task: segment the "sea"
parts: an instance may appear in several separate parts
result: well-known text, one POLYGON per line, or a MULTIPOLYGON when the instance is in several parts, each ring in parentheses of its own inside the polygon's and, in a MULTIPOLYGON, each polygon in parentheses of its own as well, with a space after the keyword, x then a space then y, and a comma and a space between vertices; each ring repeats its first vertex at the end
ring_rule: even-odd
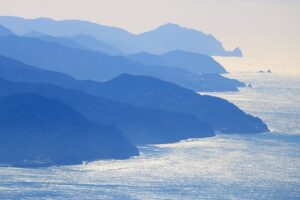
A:
POLYGON ((238 79, 253 86, 242 88, 237 92, 205 93, 224 98, 236 104, 246 112, 259 117, 269 126, 271 132, 267 133, 243 135, 236 134, 232 135, 219 134, 213 138, 191 139, 171 144, 140 146, 141 155, 127 160, 111 160, 99 161, 73 166, 58 166, 43 168, 26 168, 0 167, 0 199, 20 199, 25 200, 30 199, 76 199, 80 200, 91 199, 117 199, 124 200, 128 199, 165 200, 169 199, 182 200, 210 199, 217 200, 227 199, 238 200, 293 200, 300 199, 300 76, 294 75, 282 75, 270 73, 240 72, 230 74, 226 76, 238 79))

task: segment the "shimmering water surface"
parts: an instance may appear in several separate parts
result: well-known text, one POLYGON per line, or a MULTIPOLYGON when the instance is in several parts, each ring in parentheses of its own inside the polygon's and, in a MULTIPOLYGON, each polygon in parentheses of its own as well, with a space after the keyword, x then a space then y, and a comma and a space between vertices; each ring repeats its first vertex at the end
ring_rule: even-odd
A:
POLYGON ((233 102, 249 113, 259 116, 267 123, 272 131, 271 133, 254 135, 221 135, 211 138, 199 139, 184 141, 174 144, 170 144, 140 147, 142 156, 123 161, 100 161, 78 166, 56 167, 33 169, 23 169, 4 167, 0 167, 0 199, 179 199, 275 199, 300 199, 300 77, 290 77, 273 74, 243 73, 227 75, 252 84, 253 88, 245 88, 237 93, 209 93, 213 95, 223 97, 233 102))

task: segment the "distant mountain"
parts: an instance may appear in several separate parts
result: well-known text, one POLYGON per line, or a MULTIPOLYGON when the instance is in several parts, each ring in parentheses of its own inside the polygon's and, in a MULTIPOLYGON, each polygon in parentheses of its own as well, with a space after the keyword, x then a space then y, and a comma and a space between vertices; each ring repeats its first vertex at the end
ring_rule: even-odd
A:
POLYGON ((145 52, 134 54, 129 55, 128 58, 134 61, 139 62, 144 64, 153 65, 164 66, 162 65, 173 67, 181 68, 190 71, 194 73, 202 74, 209 73, 227 73, 223 66, 217 62, 211 57, 206 55, 195 53, 186 52, 181 50, 177 50, 175 51, 169 52, 161 55, 157 55, 151 54, 145 52))
MULTIPOLYGON (((6 57, 0 55, 0 76, 1 78, 13 81, 19 82, 42 83, 51 83, 60 85, 66 87, 75 83, 76 81, 77 80, 72 77, 62 73, 45 70, 31 66, 28 65, 19 61, 6 57)), ((90 81, 81 81, 83 82, 81 83, 88 82, 90 81)))
POLYGON ((109 54, 110 55, 123 55, 124 53, 120 50, 114 47, 113 46, 99 40, 92 36, 88 35, 80 34, 81 35, 77 35, 66 37, 64 37, 70 39, 76 42, 85 48, 91 50, 98 51, 109 54))
POLYGON ((206 34, 200 31, 179 26, 179 25, 171 23, 163 25, 154 30, 140 34, 137 38, 137 44, 141 44, 142 50, 148 52, 158 54, 165 53, 170 51, 179 50, 204 54, 208 55, 229 56, 243 56, 240 54, 233 54, 238 52, 226 51, 223 47, 220 41, 217 40, 214 36, 206 34))
POLYGON ((99 159, 125 159, 139 154, 137 148, 126 139, 118 129, 108 126, 98 125, 87 120, 80 114, 67 105, 54 99, 44 97, 36 94, 25 93, 13 95, 0 99, 0 163, 16 166, 44 166, 55 165, 80 164, 84 161, 91 161, 99 159))
MULTIPOLYGON (((39 69, 5 57, 0 57, 0 77, 13 81, 39 83, 43 82, 58 85, 62 87, 79 90, 97 96, 103 97, 141 107, 146 107, 150 108, 167 110, 175 112, 184 113, 197 116, 201 121, 205 121, 217 130, 225 132, 244 133, 262 132, 267 130, 266 125, 258 119, 246 114, 232 104, 219 98, 200 95, 192 91, 170 83, 153 78, 142 76, 121 75, 114 79, 107 82, 101 83, 93 81, 78 81, 71 77, 60 73, 47 71, 39 69)), ((128 110, 119 105, 119 111, 118 115, 124 116, 124 119, 129 118, 137 115, 136 119, 132 118, 137 122, 141 119, 140 114, 129 114, 130 117, 126 114, 131 112, 137 109, 128 110)), ((80 104, 84 107, 86 100, 79 94, 75 95, 71 93, 66 102, 73 102, 72 98, 77 98, 81 98, 80 104)), ((162 114, 157 112, 150 116, 154 120, 166 120, 161 118, 162 114)), ((177 124, 171 124, 177 130, 183 124, 183 120, 177 124)), ((91 106, 90 110, 95 111, 101 106, 94 108, 91 102, 85 106, 91 106)), ((17 89, 8 88, 8 93, 17 89)), ((22 90, 18 89, 17 92, 24 91, 29 91, 24 89, 22 90)), ((104 111, 97 111, 97 114, 100 114, 104 111)), ((6 83, 2 85, 11 85, 6 83)), ((28 90, 32 92, 37 90, 28 90)), ((53 88, 49 92, 52 93, 53 88)), ((113 103, 105 103, 107 105, 113 103)))
POLYGON ((142 52, 138 53, 132 54, 127 55, 127 58, 133 61, 148 65, 157 66, 162 66, 167 65, 164 61, 160 55, 152 54, 151 54, 147 52, 142 52))
POLYGON ((5 27, 0 25, 0 37, 4 36, 13 35, 14 33, 5 27))
POLYGON ((54 36, 71 36, 83 34, 90 35, 95 37, 101 41, 105 42, 119 48, 113 44, 118 44, 127 43, 128 39, 134 38, 134 35, 122 29, 118 28, 101 25, 85 21, 79 20, 68 20, 56 21, 51 19, 45 18, 30 19, 26 19, 18 17, 6 16, 0 16, 0 24, 8 28, 18 34, 21 35, 25 34, 31 31, 35 31, 43 33, 54 36))
POLYGON ((40 32, 32 31, 22 35, 26 37, 31 37, 41 39, 46 41, 50 41, 56 42, 67 47, 97 51, 111 55, 120 55, 124 54, 123 52, 108 44, 97 39, 92 36, 86 35, 80 34, 82 35, 66 36, 51 36, 40 32))
POLYGON ((105 82, 102 87, 97 90, 97 94, 104 97, 133 105, 157 109, 163 109, 176 112, 195 115, 200 120, 208 123, 216 130, 225 133, 259 133, 268 131, 267 126, 258 118, 252 116, 245 113, 233 104, 223 99, 211 96, 200 95, 190 90, 181 87, 174 84, 150 77, 140 76, 135 76, 124 74, 112 80, 105 82))
POLYGON ((201 74, 208 73, 227 73, 225 69, 221 64, 216 61, 211 57, 203 54, 193 53, 178 50, 170 52, 169 52, 162 55, 161 56, 164 62, 169 66, 181 68, 188 70, 192 72, 201 74))
POLYGON ((197 138, 214 136, 214 131, 208 124, 197 120, 194 116, 156 109, 152 109, 134 106, 91 95, 80 91, 67 89, 50 84, 34 83, 36 84, 9 81, 0 78, 0 96, 5 96, 20 93, 33 93, 50 98, 54 98, 70 106, 89 120, 96 123, 111 125, 117 126, 126 136, 131 141, 136 144, 144 144, 165 143, 176 142, 184 139, 193 138, 197 138))
POLYGON ((29 32, 28 32, 22 35, 22 36, 29 37, 38 37, 49 36, 51 35, 47 35, 47 34, 36 31, 31 31, 29 32))
MULTIPOLYGON (((54 42, 62 45, 67 47, 80 49, 84 49, 86 48, 80 45, 80 44, 75 41, 74 41, 71 39, 66 38, 62 37, 56 37, 48 35, 41 35, 39 36, 34 36, 36 37, 30 36, 31 37, 36 38, 42 40, 50 42, 54 42)), ((26 35, 26 37, 29 37, 29 35, 26 35)))
POLYGON ((240 82, 225 78, 217 74, 209 76, 204 76, 181 69, 167 66, 154 66, 146 65, 131 61, 121 56, 111 56, 98 52, 73 48, 67 47, 54 42, 49 42, 35 38, 12 36, 0 37, 0 45, 1 43, 0 54, 5 56, 20 60, 28 64, 40 67, 44 69, 66 73, 73 76, 78 79, 89 79, 99 81, 106 81, 123 73, 128 73, 134 75, 143 75, 152 76, 181 85, 181 86, 192 89, 196 91, 238 91, 237 87, 243 86, 244 84, 240 82), (221 80, 223 82, 215 81, 215 79, 221 80))
POLYGON ((231 51, 226 51, 220 42, 213 36, 196 30, 183 27, 171 23, 163 25, 154 30, 136 35, 119 28, 111 27, 80 20, 67 20, 57 21, 45 18, 31 19, 25 19, 17 17, 1 16, 0 19, 0 23, 18 34, 24 34, 31 31, 36 31, 55 36, 69 36, 81 34, 90 35, 100 40, 117 48, 126 53, 130 53, 147 52, 156 54, 160 54, 176 50, 180 50, 216 56, 242 56, 242 52, 238 49, 231 51))

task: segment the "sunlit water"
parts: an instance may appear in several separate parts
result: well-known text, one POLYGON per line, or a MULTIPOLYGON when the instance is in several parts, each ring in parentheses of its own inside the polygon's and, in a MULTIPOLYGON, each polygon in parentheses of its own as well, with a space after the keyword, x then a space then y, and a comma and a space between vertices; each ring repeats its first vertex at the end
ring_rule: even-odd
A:
POLYGON ((223 97, 235 103, 246 111, 262 118, 269 126, 272 131, 271 133, 245 136, 232 135, 219 135, 213 138, 191 140, 173 144, 140 147, 142 156, 123 161, 101 161, 78 166, 57 167, 34 169, 0 168, 0 199, 176 199, 180 200, 193 199, 272 199, 300 199, 300 77, 287 77, 271 74, 244 73, 230 75, 253 85, 253 87, 243 89, 238 93, 210 93, 214 95, 223 97))

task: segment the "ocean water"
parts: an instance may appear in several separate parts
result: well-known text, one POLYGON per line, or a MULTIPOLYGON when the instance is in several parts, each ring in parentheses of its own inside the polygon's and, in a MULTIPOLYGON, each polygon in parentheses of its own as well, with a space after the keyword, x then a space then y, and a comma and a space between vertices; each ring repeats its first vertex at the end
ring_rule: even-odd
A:
POLYGON ((263 134, 249 135, 221 135, 211 138, 188 140, 177 143, 151 146, 140 146, 141 156, 121 161, 100 161, 89 163, 85 165, 56 167, 32 169, 25 169, 6 167, 0 167, 0 199, 135 199, 176 199, 180 200, 199 199, 267 199, 277 200, 300 199, 300 77, 294 76, 284 76, 273 74, 243 73, 227 75, 252 84, 253 88, 243 88, 239 93, 209 93, 209 94, 225 98, 239 106, 247 112, 260 117, 268 124, 272 132, 263 134))

